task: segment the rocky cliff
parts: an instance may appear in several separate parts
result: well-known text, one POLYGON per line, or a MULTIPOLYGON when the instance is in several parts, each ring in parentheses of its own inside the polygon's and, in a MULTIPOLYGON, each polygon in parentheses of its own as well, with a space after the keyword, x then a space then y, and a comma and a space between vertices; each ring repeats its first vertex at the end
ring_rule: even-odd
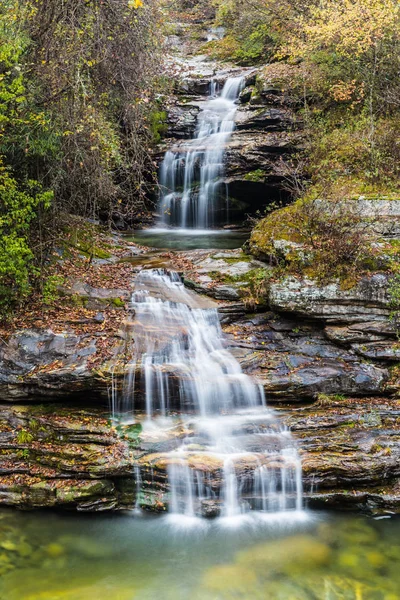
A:
MULTIPOLYGON (((285 280, 271 284, 262 304, 254 308, 248 305, 246 290, 268 266, 239 250, 160 253, 157 264, 181 270, 188 286, 207 297, 218 307, 230 349, 240 361, 244 369, 263 384, 269 404, 278 410, 280 418, 294 433, 302 459, 305 495, 310 506, 329 506, 360 509, 377 513, 398 512, 400 505, 399 471, 400 425, 399 416, 396 331, 389 317, 385 275, 377 274, 359 282, 352 290, 343 291, 333 283, 325 288, 309 281, 285 280)), ((57 507, 91 510, 119 509, 138 504, 149 510, 164 510, 168 502, 166 475, 168 459, 165 455, 183 437, 191 434, 178 423, 168 439, 159 439, 142 430, 140 413, 137 425, 116 427, 111 421, 108 403, 112 371, 118 363, 117 376, 122 376, 129 357, 120 354, 129 324, 127 309, 120 307, 120 315, 113 328, 104 333, 104 318, 112 307, 100 320, 94 310, 89 332, 82 332, 81 325, 64 327, 64 331, 36 328, 19 330, 1 341, 0 503, 22 508, 57 507), (114 358, 103 354, 104 337, 117 350, 114 358), (140 465, 141 479, 137 477, 136 465, 140 465)), ((195 467, 213 472, 216 490, 222 481, 220 465, 201 463, 195 467)), ((144 253, 135 259, 132 275, 155 256, 144 253)), ((218 506, 210 503, 203 510, 208 516, 218 512, 218 506)))

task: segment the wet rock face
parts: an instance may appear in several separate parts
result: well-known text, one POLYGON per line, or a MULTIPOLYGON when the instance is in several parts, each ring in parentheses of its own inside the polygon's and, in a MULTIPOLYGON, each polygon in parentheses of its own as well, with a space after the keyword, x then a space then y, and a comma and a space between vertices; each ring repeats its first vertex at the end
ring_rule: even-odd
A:
POLYGON ((177 153, 185 150, 185 141, 193 138, 196 129, 198 113, 205 107, 213 83, 221 88, 229 76, 242 76, 244 80, 244 88, 240 96, 236 118, 236 128, 226 148, 224 181, 230 200, 230 213, 231 219, 237 220, 247 213, 254 213, 272 202, 289 200, 289 194, 284 186, 286 174, 283 163, 301 149, 301 124, 294 111, 280 90, 262 84, 262 72, 254 69, 239 69, 221 70, 221 66, 203 60, 183 71, 176 87, 174 99, 168 109, 167 130, 167 138, 157 157, 158 161, 162 161, 165 150, 170 149, 177 153))
POLYGON ((40 396, 49 398, 81 396, 90 397, 107 397, 107 388, 102 380, 92 371, 89 360, 95 357, 98 351, 96 339, 88 335, 78 335, 71 333, 55 333, 50 330, 25 330, 16 333, 9 338, 7 342, 3 340, 0 344, 0 400, 11 401, 21 400, 40 396))
MULTIPOLYGON (((185 439, 194 435, 191 430, 177 421, 166 438, 165 429, 158 437, 156 430, 145 432, 137 425, 112 428, 105 413, 100 409, 63 408, 59 405, 43 406, 0 405, 0 504, 26 509, 39 508, 66 508, 84 511, 116 510, 139 505, 146 510, 165 511, 169 501, 167 469, 171 458, 167 455, 185 439)), ((313 507, 334 507, 356 509, 374 513, 400 512, 400 490, 398 483, 400 464, 400 403, 396 400, 363 398, 359 399, 330 397, 309 405, 292 408, 286 406, 279 409, 279 418, 292 432, 297 441, 302 458, 304 491, 307 504, 313 507)), ((193 468, 207 472, 215 491, 221 486, 221 465, 214 458, 193 451, 193 468)), ((202 508, 204 516, 215 517, 220 511, 219 501, 207 500, 202 508)), ((244 471, 253 465, 249 456, 249 465, 244 458, 238 468, 244 471)), ((193 436, 193 450, 197 442, 193 436)))
MULTIPOLYGON (((268 403, 274 406, 297 440, 302 457, 305 493, 311 506, 349 508, 377 513, 400 512, 399 463, 400 405, 395 395, 400 387, 398 379, 398 344, 396 327, 388 318, 386 276, 379 274, 364 279, 352 290, 342 290, 337 284, 321 287, 312 282, 286 281, 271 284, 275 299, 274 312, 264 307, 257 314, 249 314, 240 292, 250 274, 266 268, 265 264, 238 250, 201 251, 173 255, 178 262, 183 260, 185 281, 204 297, 193 295, 193 301, 218 308, 227 338, 225 342, 245 370, 264 386, 268 403)), ((193 467, 209 474, 216 491, 221 485, 221 464, 196 457, 195 449, 199 441, 191 430, 179 423, 163 438, 142 430, 140 424, 115 430, 110 426, 105 402, 110 382, 92 362, 100 350, 102 336, 71 333, 56 333, 50 330, 24 330, 16 333, 0 345, 0 391, 3 404, 0 408, 0 503, 21 508, 57 507, 84 510, 116 510, 137 504, 146 510, 164 511, 169 503, 168 454, 187 438, 193 438, 193 467), (66 400, 77 400, 82 408, 65 407, 66 400), (97 402, 96 408, 86 408, 89 400, 97 402), (48 405, 53 398, 65 405, 48 405), (15 404, 33 400, 42 404, 15 404), (140 466, 140 480, 134 470, 140 466)), ((211 499, 202 503, 203 516, 215 517, 221 509, 219 501, 211 499)), ((120 343, 120 334, 115 330, 115 344, 120 343)), ((239 467, 245 471, 251 466, 245 462, 239 467)))
POLYGON ((284 419, 298 441, 302 457, 303 475, 306 496, 311 507, 335 507, 368 510, 372 512, 400 512, 400 488, 399 483, 400 469, 399 454, 400 450, 399 401, 380 398, 348 399, 337 397, 322 399, 313 406, 291 411, 284 419))
POLYGON ((131 475, 131 463, 128 444, 119 438, 108 422, 107 413, 98 409, 86 410, 74 408, 64 408, 59 405, 13 406, 0 404, 0 504, 26 509, 33 508, 71 508, 84 511, 93 511, 117 509, 133 503, 134 485, 131 475))

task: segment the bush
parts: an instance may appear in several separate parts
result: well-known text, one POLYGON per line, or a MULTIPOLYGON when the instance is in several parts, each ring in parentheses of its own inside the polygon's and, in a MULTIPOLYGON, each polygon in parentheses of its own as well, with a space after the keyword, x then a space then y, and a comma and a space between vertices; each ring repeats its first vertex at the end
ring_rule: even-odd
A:
POLYGON ((273 55, 276 48, 277 38, 276 33, 271 26, 271 15, 267 4, 260 0, 249 3, 244 0, 214 0, 217 7, 216 24, 224 26, 227 30, 227 34, 223 39, 209 43, 205 46, 211 54, 220 59, 229 59, 241 65, 252 65, 267 62, 273 55))
POLYGON ((30 293, 32 284, 38 274, 34 262, 34 254, 30 245, 30 239, 31 229, 34 225, 40 209, 48 210, 53 196, 51 192, 42 190, 41 185, 34 181, 27 181, 24 191, 20 188, 15 180, 9 174, 6 168, 0 164, 0 314, 9 311, 15 303, 21 303, 30 293))
POLYGON ((255 228, 250 239, 250 248, 253 253, 269 258, 273 264, 287 272, 309 276, 321 281, 339 278, 343 282, 351 284, 366 267, 367 262, 371 260, 371 245, 375 235, 371 231, 371 219, 363 218, 361 202, 353 201, 323 201, 319 199, 307 198, 298 201, 292 205, 274 212, 260 222, 255 228))

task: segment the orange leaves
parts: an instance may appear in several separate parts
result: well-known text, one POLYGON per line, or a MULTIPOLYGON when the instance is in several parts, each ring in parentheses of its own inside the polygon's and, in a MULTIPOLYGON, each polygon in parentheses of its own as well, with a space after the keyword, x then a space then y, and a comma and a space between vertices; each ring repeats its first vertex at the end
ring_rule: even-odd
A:
POLYGON ((365 87, 363 83, 359 83, 354 79, 348 82, 340 81, 332 86, 330 89, 330 92, 333 98, 337 102, 352 102, 352 106, 360 103, 363 101, 365 94, 365 87))

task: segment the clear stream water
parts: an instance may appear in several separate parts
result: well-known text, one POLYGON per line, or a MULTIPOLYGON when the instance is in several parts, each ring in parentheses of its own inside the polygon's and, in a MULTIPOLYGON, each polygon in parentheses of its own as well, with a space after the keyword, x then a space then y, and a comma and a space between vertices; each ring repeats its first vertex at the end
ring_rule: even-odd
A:
POLYGON ((240 231, 226 230, 212 230, 214 229, 203 230, 185 229, 181 230, 176 228, 171 229, 155 228, 154 229, 138 230, 126 237, 127 241, 132 241, 137 244, 159 249, 174 250, 215 249, 233 249, 240 248, 249 237, 249 233, 240 231))
POLYGON ((23 513, 2 509, 0 515, 0 600, 337 600, 400 600, 400 519, 374 521, 355 517, 324 515, 313 516, 305 514, 301 521, 283 524, 272 519, 243 521, 234 528, 225 526, 219 520, 201 521, 189 528, 179 528, 170 517, 137 517, 132 513, 108 516, 44 512, 23 513))

